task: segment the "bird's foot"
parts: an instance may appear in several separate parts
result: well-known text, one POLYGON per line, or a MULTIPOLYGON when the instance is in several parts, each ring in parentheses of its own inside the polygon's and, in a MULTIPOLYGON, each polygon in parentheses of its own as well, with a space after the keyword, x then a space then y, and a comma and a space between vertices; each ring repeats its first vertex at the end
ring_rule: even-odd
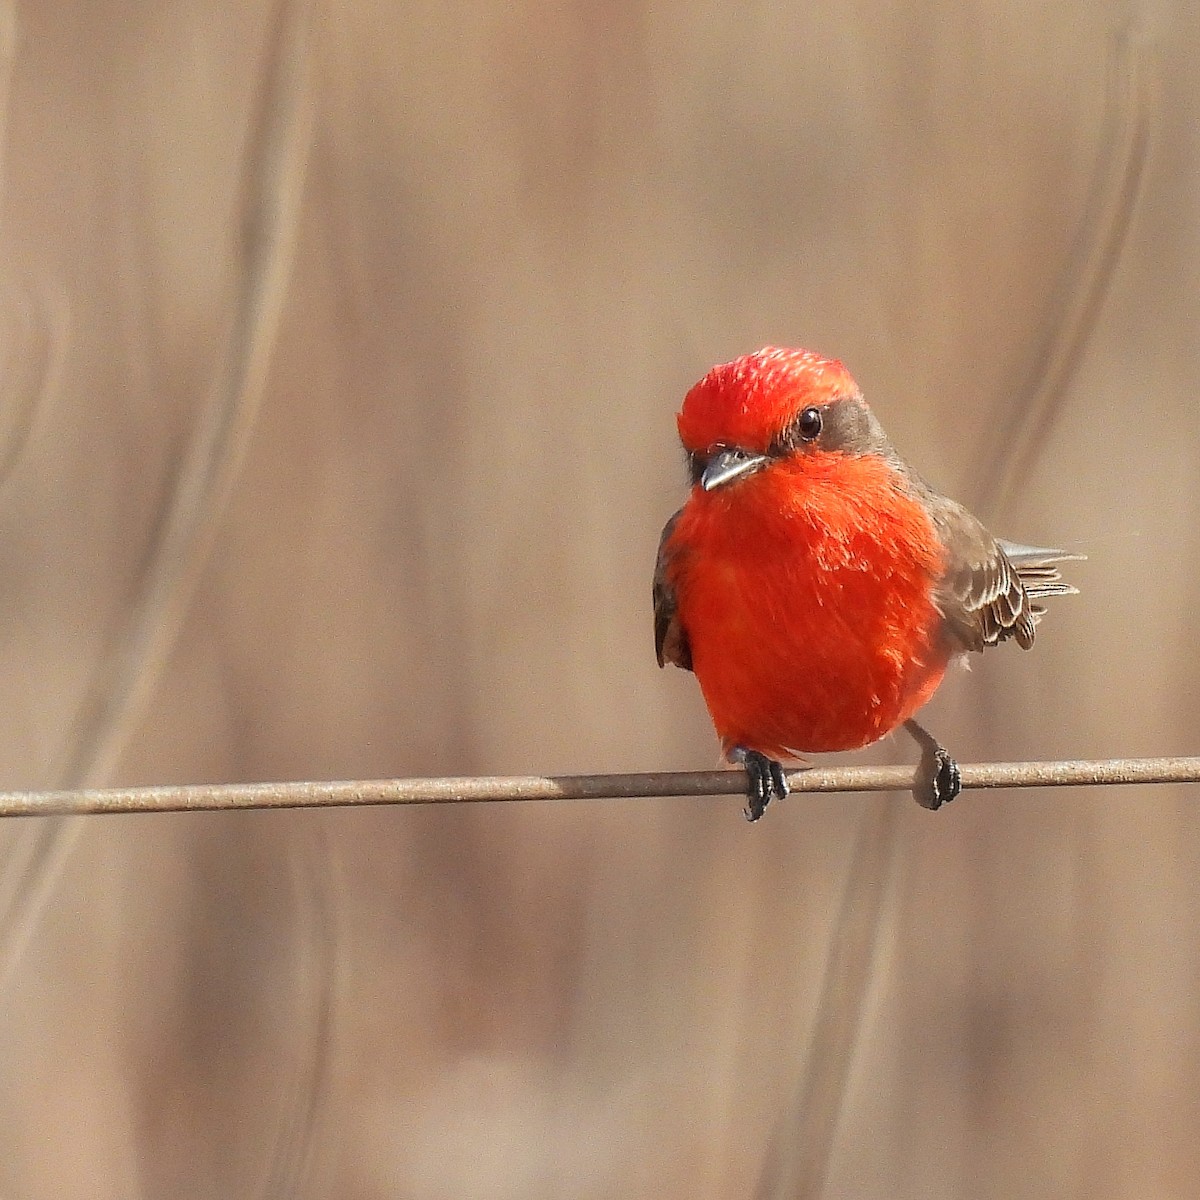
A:
POLYGON ((789 790, 781 763, 760 752, 735 746, 728 756, 731 761, 743 765, 746 771, 748 804, 744 811, 747 821, 754 822, 761 818, 773 796, 783 800, 788 794, 789 790))
POLYGON ((943 748, 938 747, 927 762, 923 757, 918 779, 913 791, 914 797, 921 806, 934 811, 955 798, 961 790, 961 774, 957 763, 943 748))
POLYGON ((918 804, 931 811, 935 811, 955 798, 961 792, 961 774, 957 763, 923 727, 913 720, 909 720, 904 725, 921 748, 922 754, 913 787, 913 795, 918 804))

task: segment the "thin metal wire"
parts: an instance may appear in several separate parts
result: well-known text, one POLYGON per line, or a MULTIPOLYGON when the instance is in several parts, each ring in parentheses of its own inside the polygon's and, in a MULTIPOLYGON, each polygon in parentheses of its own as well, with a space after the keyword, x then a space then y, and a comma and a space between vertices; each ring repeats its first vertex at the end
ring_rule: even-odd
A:
MULTIPOLYGON (((301 782, 159 786, 31 792, 0 792, 0 817, 14 817, 256 809, 280 809, 663 797, 741 795, 747 787, 743 770, 566 776, 466 777, 418 778, 365 781, 301 782)), ((961 767, 962 789, 1050 787, 1200 782, 1200 757, 1157 758, 966 764, 961 767)), ((796 770, 787 776, 791 789, 798 793, 910 791, 916 782, 913 767, 842 766, 796 770)))

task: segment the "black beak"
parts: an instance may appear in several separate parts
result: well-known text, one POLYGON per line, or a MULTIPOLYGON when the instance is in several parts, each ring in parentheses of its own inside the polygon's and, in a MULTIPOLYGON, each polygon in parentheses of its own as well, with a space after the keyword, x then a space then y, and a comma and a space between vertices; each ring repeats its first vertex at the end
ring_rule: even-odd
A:
POLYGON ((755 454, 736 448, 725 448, 717 451, 711 456, 700 477, 700 483, 705 491, 711 491, 743 476, 758 470, 770 461, 767 455, 755 454))

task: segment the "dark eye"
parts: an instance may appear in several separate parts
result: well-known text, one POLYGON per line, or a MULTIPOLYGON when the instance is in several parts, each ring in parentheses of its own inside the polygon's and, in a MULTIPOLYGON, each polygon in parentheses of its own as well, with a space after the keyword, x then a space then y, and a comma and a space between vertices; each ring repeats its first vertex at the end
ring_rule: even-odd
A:
POLYGON ((808 407, 801 412, 796 421, 796 428, 801 439, 805 441, 815 440, 822 431, 822 415, 819 409, 815 407, 808 407))

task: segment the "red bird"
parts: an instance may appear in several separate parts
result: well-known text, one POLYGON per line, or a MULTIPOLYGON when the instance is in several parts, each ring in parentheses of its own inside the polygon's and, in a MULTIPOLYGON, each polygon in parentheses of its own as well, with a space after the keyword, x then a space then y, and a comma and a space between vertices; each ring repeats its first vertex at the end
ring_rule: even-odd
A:
POLYGON ((748 770, 748 819, 757 820, 772 797, 788 794, 780 760, 803 753, 861 749, 904 724, 923 749, 922 783, 914 794, 926 807, 937 808, 960 791, 958 765, 912 717, 937 690, 951 658, 1014 638, 1022 648, 1032 647, 1043 598, 1077 591, 1061 581, 1056 564, 1081 556, 996 540, 968 510, 935 491, 897 455, 843 364, 799 349, 766 348, 714 368, 689 391, 676 420, 693 484, 688 500, 663 529, 653 587, 657 659, 695 672, 726 756, 748 770))

